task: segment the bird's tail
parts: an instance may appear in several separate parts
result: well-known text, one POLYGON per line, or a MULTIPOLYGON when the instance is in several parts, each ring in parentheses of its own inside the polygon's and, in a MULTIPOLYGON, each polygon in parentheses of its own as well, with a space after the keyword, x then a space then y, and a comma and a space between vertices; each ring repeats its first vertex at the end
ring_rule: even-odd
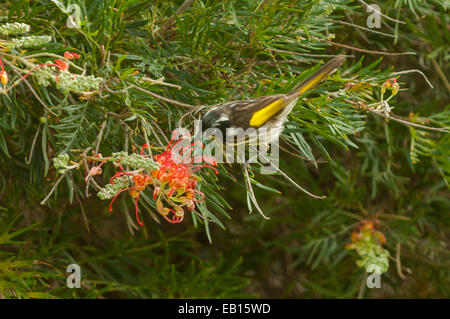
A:
POLYGON ((345 58, 344 56, 337 56, 330 61, 324 65, 316 72, 301 83, 287 95, 293 96, 299 96, 311 89, 322 80, 324 80, 344 62, 345 58))

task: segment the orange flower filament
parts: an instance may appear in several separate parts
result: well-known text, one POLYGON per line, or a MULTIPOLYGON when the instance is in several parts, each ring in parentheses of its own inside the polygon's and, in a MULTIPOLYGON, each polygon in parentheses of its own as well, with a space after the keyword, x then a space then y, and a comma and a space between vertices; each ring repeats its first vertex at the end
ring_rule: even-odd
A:
MULTIPOLYGON (((181 140, 174 144, 172 139, 163 153, 154 156, 154 160, 159 163, 159 168, 152 171, 148 174, 144 174, 144 170, 132 171, 124 171, 123 167, 119 164, 120 171, 115 174, 111 179, 111 184, 114 184, 114 179, 125 175, 130 177, 132 186, 123 189, 118 192, 111 201, 110 206, 110 212, 114 201, 124 190, 129 190, 131 197, 135 198, 136 218, 140 226, 142 226, 138 216, 138 200, 141 192, 145 190, 149 184, 154 186, 153 199, 155 200, 157 210, 169 223, 178 223, 182 221, 184 217, 184 206, 190 211, 195 210, 195 203, 203 201, 205 197, 203 193, 197 190, 197 177, 194 173, 199 169, 207 167, 212 168, 217 175, 218 171, 213 167, 217 165, 216 159, 212 158, 201 157, 200 160, 203 164, 198 165, 193 162, 199 162, 198 158, 192 158, 188 163, 173 159, 173 149, 181 140), (200 198, 196 199, 197 194, 200 198), (165 204, 169 206, 165 208, 165 204)), ((193 152, 195 143, 193 143, 189 146, 179 148, 190 156, 193 152)), ((143 155, 145 147, 149 147, 146 143, 141 150, 141 156, 145 157, 149 155, 143 155)))

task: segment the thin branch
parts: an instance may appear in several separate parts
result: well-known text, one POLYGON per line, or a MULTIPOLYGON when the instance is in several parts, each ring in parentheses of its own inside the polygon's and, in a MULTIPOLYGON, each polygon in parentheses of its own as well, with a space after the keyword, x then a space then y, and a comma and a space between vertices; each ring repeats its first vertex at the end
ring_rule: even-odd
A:
POLYGON ((54 192, 56 189, 58 185, 66 175, 66 173, 65 173, 61 175, 57 180, 48 194, 40 203, 42 205, 44 205, 46 202, 54 192))
POLYGON ((245 164, 243 165, 242 165, 245 177, 246 185, 247 183, 247 190, 249 191, 250 197, 254 205, 258 211, 264 219, 270 219, 269 217, 265 216, 256 199, 256 196, 255 196, 249 175, 247 165, 245 164))
POLYGON ((433 65, 436 70, 438 74, 441 78, 449 93, 450 93, 450 84, 441 68, 434 58, 431 59, 433 65))
POLYGON ((424 78, 428 84, 431 88, 435 88, 433 86, 426 76, 423 72, 417 69, 410 69, 412 70, 408 70, 397 72, 391 73, 390 76, 393 76, 403 74, 413 73, 415 72, 421 74, 424 78))
POLYGON ((299 185, 294 181, 283 171, 277 166, 272 163, 266 156, 251 146, 249 147, 251 148, 259 154, 263 159, 269 163, 270 163, 270 167, 272 167, 284 177, 292 184, 300 190, 310 196, 316 199, 323 199, 327 197, 325 196, 321 196, 313 194, 308 191, 299 185))
POLYGON ((132 87, 138 90, 155 98, 166 102, 174 105, 181 106, 187 108, 195 108, 200 107, 188 104, 171 99, 167 98, 147 90, 133 84, 131 84, 130 87, 132 87))
POLYGON ((31 162, 32 156, 33 156, 34 150, 36 144, 37 138, 39 134, 41 126, 41 123, 40 123, 37 129, 34 137, 33 140, 30 152, 28 159, 25 159, 25 162, 28 166, 31 162))
MULTIPOLYGON (((334 57, 338 56, 351 57, 355 57, 352 55, 343 55, 337 54, 339 55, 321 54, 302 53, 298 52, 285 50, 273 48, 266 48, 270 51, 272 51, 280 53, 285 53, 293 55, 311 57, 334 57)), ((296 61, 299 62, 301 61, 296 61)))
POLYGON ((183 89, 182 88, 181 86, 170 83, 165 82, 161 80, 154 80, 150 78, 146 77, 144 77, 139 80, 143 81, 148 82, 152 84, 153 85, 160 85, 177 88, 179 90, 183 89))
POLYGON ((397 242, 396 247, 396 266, 397 272, 401 279, 405 280, 406 278, 406 277, 402 272, 401 259, 400 254, 401 246, 400 242, 397 242))
POLYGON ((80 71, 84 72, 82 73, 86 72, 86 70, 80 67, 71 61, 66 58, 62 56, 50 53, 38 53, 30 55, 21 57, 16 57, 20 60, 19 61, 23 62, 24 59, 27 59, 39 57, 44 57, 46 56, 55 58, 63 60, 66 62, 67 62, 72 66, 80 71))
POLYGON ((422 125, 412 122, 404 120, 393 114, 389 116, 389 120, 390 119, 397 122, 411 126, 421 129, 432 131, 447 133, 450 133, 450 128, 442 128, 430 127, 422 125))
POLYGON ((146 150, 150 153, 151 158, 153 158, 153 154, 151 148, 151 144, 148 138, 148 132, 145 126, 147 124, 143 122, 145 121, 144 119, 140 119, 141 123, 142 131, 143 129, 145 141, 148 146, 146 150))
POLYGON ((77 199, 80 205, 81 210, 83 218, 84 221, 87 229, 88 233, 90 233, 90 230, 86 214, 85 215, 85 211, 82 203, 77 193, 75 193, 77 199))
POLYGON ((367 276, 367 272, 364 271, 364 273, 363 280, 361 282, 359 292, 357 298, 358 299, 362 299, 363 297, 366 285, 367 276))
MULTIPOLYGON (((90 197, 89 189, 91 177, 90 175, 90 171, 88 162, 87 162, 85 154, 84 155, 82 160, 85 167, 85 168, 88 172, 87 176, 85 178, 86 184, 85 195, 86 197, 90 197)), ((90 148, 91 147, 87 148, 90 149, 90 148)), ((86 153, 86 150, 85 151, 86 153)))
MULTIPOLYGON (((50 113, 55 116, 58 116, 58 114, 54 113, 42 100, 36 92, 32 86, 27 79, 23 79, 22 81, 24 82, 34 96, 40 103, 42 105, 43 105, 46 110, 50 113)), ((4 62, 9 65, 12 66, 13 66, 13 70, 20 78, 22 75, 16 69, 14 66, 7 61, 5 60, 4 62)))
POLYGON ((145 122, 146 124, 150 129, 152 133, 156 138, 159 144, 162 148, 164 148, 164 144, 156 133, 152 126, 146 121, 145 122))
MULTIPOLYGON (((154 125, 158 130, 161 135, 162 136, 163 136, 167 144, 168 142, 169 144, 169 140, 168 139, 158 124, 153 120, 151 120, 154 125)), ((156 135, 155 132, 154 134, 156 135)))
MULTIPOLYGON (((328 163, 328 161, 326 160, 312 160, 308 158, 292 152, 285 148, 280 145, 279 144, 280 149, 295 157, 299 158, 307 162, 310 162, 316 164, 324 163, 328 163)), ((283 138, 282 139, 292 150, 297 151, 298 151, 287 139, 283 138)))
MULTIPOLYGON (((364 33, 359 29, 357 27, 357 30, 361 37, 368 43, 370 43, 370 42, 365 33, 364 33)), ((352 24, 356 26, 356 25, 353 20, 351 16, 349 15, 347 11, 344 10, 344 12, 347 18, 352 24)))
POLYGON ((370 113, 386 119, 392 120, 396 122, 421 129, 445 133, 450 133, 450 127, 445 127, 441 128, 435 127, 431 127, 419 124, 409 121, 405 120, 394 114, 390 112, 387 114, 383 114, 379 112, 380 111, 374 108, 387 102, 386 101, 374 103, 369 105, 363 106, 362 107, 356 103, 350 100, 346 99, 344 101, 349 103, 355 106, 355 108, 364 110, 370 113))
POLYGON ((381 35, 395 38, 395 35, 390 34, 378 31, 355 24, 343 21, 334 20, 330 20, 335 23, 336 23, 353 27, 377 34, 379 34, 381 35))
POLYGON ((106 128, 107 120, 104 120, 102 123, 101 128, 99 134, 98 134, 96 139, 95 154, 97 154, 99 149, 100 143, 102 139, 104 131, 106 128))
POLYGON ((395 19, 388 16, 384 14, 380 11, 377 10, 373 7, 362 0, 357 0, 361 3, 367 7, 372 9, 375 12, 386 18, 388 20, 398 23, 402 24, 406 24, 406 22, 398 20, 395 19))
POLYGON ((371 54, 375 54, 391 56, 397 56, 412 55, 416 55, 416 53, 414 52, 399 52, 397 53, 378 51, 363 49, 347 45, 342 44, 327 40, 326 42, 332 45, 348 49, 366 53, 371 54))
POLYGON ((122 119, 119 115, 112 112, 106 112, 106 115, 109 115, 118 119, 118 120, 122 127, 124 131, 125 138, 124 147, 125 148, 124 151, 128 151, 128 131, 132 132, 132 131, 126 123, 122 119))

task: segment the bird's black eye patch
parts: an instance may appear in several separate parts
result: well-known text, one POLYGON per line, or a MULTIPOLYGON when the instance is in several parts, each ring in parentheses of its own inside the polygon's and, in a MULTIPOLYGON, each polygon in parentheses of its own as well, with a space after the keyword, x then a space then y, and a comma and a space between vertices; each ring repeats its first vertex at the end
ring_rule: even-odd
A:
POLYGON ((228 120, 225 120, 217 122, 216 123, 217 126, 214 126, 221 130, 224 135, 226 133, 226 129, 230 127, 231 126, 231 122, 228 118, 228 120))
POLYGON ((202 119, 202 129, 203 131, 209 128, 217 128, 221 130, 223 132, 225 132, 226 128, 230 127, 231 123, 230 119, 229 119, 228 115, 224 114, 218 110, 214 109, 205 114, 205 115, 202 119))

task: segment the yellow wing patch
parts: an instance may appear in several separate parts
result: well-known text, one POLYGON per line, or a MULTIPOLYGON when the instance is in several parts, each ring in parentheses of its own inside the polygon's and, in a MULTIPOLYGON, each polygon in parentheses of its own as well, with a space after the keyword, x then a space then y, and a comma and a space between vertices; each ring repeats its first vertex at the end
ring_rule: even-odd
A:
POLYGON ((280 99, 275 101, 254 113, 251 119, 250 120, 250 126, 253 126, 258 127, 262 125, 282 108, 286 105, 284 98, 280 99))
POLYGON ((322 73, 320 74, 319 74, 315 77, 309 80, 309 81, 299 88, 299 91, 298 91, 300 95, 306 92, 307 91, 321 80, 326 76, 328 76, 328 73, 322 73))

